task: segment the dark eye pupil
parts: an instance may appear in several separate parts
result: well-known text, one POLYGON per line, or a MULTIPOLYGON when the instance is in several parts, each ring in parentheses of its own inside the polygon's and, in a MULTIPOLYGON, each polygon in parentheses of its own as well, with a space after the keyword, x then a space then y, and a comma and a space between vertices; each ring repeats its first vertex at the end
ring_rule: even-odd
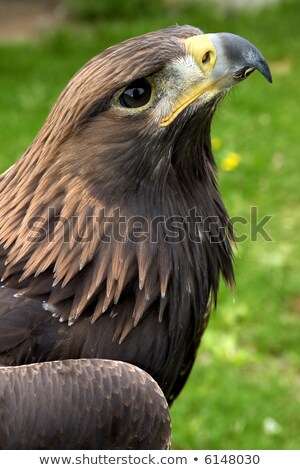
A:
POLYGON ((124 90, 119 99, 120 103, 123 107, 130 108, 136 108, 141 107, 147 104, 151 97, 151 85, 148 80, 144 79, 139 79, 133 82, 124 90))

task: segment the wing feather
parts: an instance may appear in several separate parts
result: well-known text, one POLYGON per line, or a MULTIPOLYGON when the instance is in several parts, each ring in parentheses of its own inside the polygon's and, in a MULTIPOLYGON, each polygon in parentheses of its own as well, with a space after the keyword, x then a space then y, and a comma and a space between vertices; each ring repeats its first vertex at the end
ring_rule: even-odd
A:
POLYGON ((80 359, 49 362, 12 367, 0 367, 0 449, 7 449, 167 449, 170 445, 171 428, 169 410, 165 397, 156 382, 145 372, 133 365, 119 361, 96 359, 80 359))

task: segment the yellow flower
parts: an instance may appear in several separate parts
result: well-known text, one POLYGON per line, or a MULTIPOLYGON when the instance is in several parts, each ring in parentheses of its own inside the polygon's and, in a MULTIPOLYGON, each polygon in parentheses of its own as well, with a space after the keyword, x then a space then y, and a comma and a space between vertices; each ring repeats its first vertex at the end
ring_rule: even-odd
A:
POLYGON ((241 155, 235 152, 229 152, 223 159, 220 166, 225 171, 232 171, 236 169, 239 165, 241 161, 241 155))
POLYGON ((213 151, 219 150, 221 148, 222 144, 222 143, 221 139, 217 137, 213 137, 212 140, 212 147, 213 151))

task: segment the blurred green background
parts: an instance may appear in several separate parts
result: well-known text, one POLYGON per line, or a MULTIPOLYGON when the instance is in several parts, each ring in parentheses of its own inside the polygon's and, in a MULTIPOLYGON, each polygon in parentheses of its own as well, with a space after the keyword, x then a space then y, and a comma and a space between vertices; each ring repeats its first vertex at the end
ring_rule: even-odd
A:
POLYGON ((260 49, 269 62, 275 83, 271 86, 257 73, 232 91, 216 113, 212 132, 222 194, 230 215, 249 218, 250 207, 258 207, 258 218, 271 214, 272 218, 265 228, 273 241, 266 241, 260 236, 250 241, 251 223, 236 226, 237 233, 247 233, 247 240, 238 244, 236 259, 237 288, 234 303, 231 293, 222 284, 217 311, 213 313, 188 384, 172 407, 173 449, 300 449, 300 296, 299 281, 300 253, 299 245, 300 195, 299 107, 300 103, 300 0, 269 1, 267 6, 255 6, 265 1, 195 1, 106 0, 28 1, 1 0, 0 7, 0 171, 5 170, 22 154, 42 125, 53 103, 72 75, 90 58, 108 46, 132 36, 173 24, 193 24, 209 32, 228 31, 244 36, 260 49))

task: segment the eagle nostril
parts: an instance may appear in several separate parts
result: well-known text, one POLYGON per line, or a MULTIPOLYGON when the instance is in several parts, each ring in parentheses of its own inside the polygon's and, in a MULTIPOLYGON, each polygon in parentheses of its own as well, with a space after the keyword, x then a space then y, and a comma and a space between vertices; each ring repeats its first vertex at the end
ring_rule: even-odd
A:
POLYGON ((209 64, 211 59, 211 51, 208 51, 203 55, 202 60, 202 64, 205 65, 209 64))

